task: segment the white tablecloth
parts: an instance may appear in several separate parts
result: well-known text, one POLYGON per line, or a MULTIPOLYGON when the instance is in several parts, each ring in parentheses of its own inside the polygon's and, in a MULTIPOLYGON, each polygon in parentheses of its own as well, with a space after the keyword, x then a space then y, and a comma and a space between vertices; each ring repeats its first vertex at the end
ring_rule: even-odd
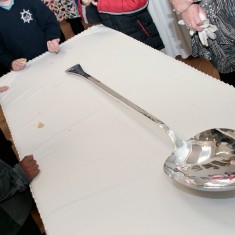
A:
POLYGON ((65 70, 80 62, 84 70, 146 110, 167 123, 181 138, 186 139, 203 130, 218 127, 235 128, 234 115, 235 92, 233 88, 122 34, 102 26, 96 26, 73 38, 62 45, 59 54, 45 54, 28 63, 26 69, 20 72, 12 72, 0 79, 0 85, 9 85, 10 89, 0 95, 1 104, 15 144, 21 158, 26 154, 33 153, 42 170, 30 186, 48 235, 154 235, 185 234, 196 235, 201 234, 209 235, 233 234, 235 230, 235 192, 211 193, 191 190, 172 182, 163 172, 163 163, 173 150, 173 146, 168 136, 155 124, 123 105, 82 78, 64 72, 65 70))

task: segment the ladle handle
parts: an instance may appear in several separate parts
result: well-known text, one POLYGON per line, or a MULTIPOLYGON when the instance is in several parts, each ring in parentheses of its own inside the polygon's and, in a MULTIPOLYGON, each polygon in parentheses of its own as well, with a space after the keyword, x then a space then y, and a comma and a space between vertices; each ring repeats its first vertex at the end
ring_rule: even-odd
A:
POLYGON ((152 121, 158 124, 169 136, 174 144, 176 143, 176 137, 173 131, 160 120, 148 112, 129 100, 101 82, 97 79, 86 73, 82 68, 80 64, 76 64, 76 65, 66 70, 66 72, 81 76, 87 79, 94 84, 106 92, 122 102, 132 108, 146 117, 152 121))

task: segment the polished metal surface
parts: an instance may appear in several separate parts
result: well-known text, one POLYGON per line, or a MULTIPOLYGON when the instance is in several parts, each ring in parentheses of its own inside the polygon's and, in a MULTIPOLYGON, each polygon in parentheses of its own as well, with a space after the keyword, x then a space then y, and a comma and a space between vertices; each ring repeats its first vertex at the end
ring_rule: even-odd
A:
POLYGON ((176 147, 174 152, 169 156, 164 165, 164 170, 166 174, 176 181, 185 186, 196 189, 206 191, 226 191, 235 189, 235 165, 231 165, 231 160, 235 160, 235 131, 227 129, 212 129, 201 133, 190 139, 182 142, 182 145, 176 147))
POLYGON ((164 170, 167 175, 179 183, 190 188, 205 191, 222 191, 235 190, 235 165, 231 165, 231 161, 235 159, 235 131, 228 129, 213 129, 205 131, 188 140, 182 140, 167 126, 160 120, 107 86, 95 78, 84 72, 80 64, 77 64, 65 71, 66 72, 81 76, 87 79, 100 88, 124 103, 159 125, 171 139, 175 146, 173 153, 166 159, 164 166, 164 170))

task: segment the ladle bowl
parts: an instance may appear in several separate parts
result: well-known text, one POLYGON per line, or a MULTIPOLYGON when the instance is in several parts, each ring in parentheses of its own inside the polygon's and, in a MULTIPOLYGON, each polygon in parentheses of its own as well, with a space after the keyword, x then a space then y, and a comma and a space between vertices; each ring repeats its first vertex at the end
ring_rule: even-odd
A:
POLYGON ((235 159, 235 131, 230 129, 212 129, 203 132, 188 140, 175 142, 175 149, 165 162, 164 166, 164 170, 166 174, 177 182, 185 186, 195 189, 205 191, 227 191, 235 189, 235 165, 231 165, 231 161, 235 159))
POLYGON ((205 131, 188 140, 182 140, 163 122, 148 112, 121 95, 97 79, 86 73, 82 68, 80 64, 77 64, 66 70, 67 73, 78 75, 86 79, 101 89, 135 110, 160 126, 171 139, 175 146, 173 153, 165 160, 164 169, 165 173, 177 182, 178 182, 185 186, 199 190, 208 191, 226 191, 235 189, 235 165, 231 165, 231 161, 235 159, 235 131, 230 129, 213 129, 205 131))

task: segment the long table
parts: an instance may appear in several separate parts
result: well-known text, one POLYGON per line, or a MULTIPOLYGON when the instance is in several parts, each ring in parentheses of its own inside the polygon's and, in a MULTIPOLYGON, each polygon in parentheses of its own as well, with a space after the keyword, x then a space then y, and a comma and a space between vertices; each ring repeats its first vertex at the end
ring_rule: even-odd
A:
POLYGON ((48 235, 151 235, 188 234, 192 235, 205 234, 221 235, 235 233, 235 191, 216 193, 198 191, 186 188, 173 182, 163 171, 163 164, 174 148, 168 136, 153 122, 115 99, 81 77, 65 73, 66 70, 79 62, 85 71, 95 77, 116 91, 169 125, 182 139, 187 139, 204 130, 219 127, 235 129, 234 111, 235 95, 234 88, 194 69, 125 35, 100 25, 92 27, 63 44, 58 54, 46 53, 29 62, 23 71, 10 73, 0 79, 0 85, 7 85, 11 88, 6 92, 0 94, 1 105, 20 158, 30 153, 34 154, 40 166, 41 172, 31 184, 31 189, 48 235))

